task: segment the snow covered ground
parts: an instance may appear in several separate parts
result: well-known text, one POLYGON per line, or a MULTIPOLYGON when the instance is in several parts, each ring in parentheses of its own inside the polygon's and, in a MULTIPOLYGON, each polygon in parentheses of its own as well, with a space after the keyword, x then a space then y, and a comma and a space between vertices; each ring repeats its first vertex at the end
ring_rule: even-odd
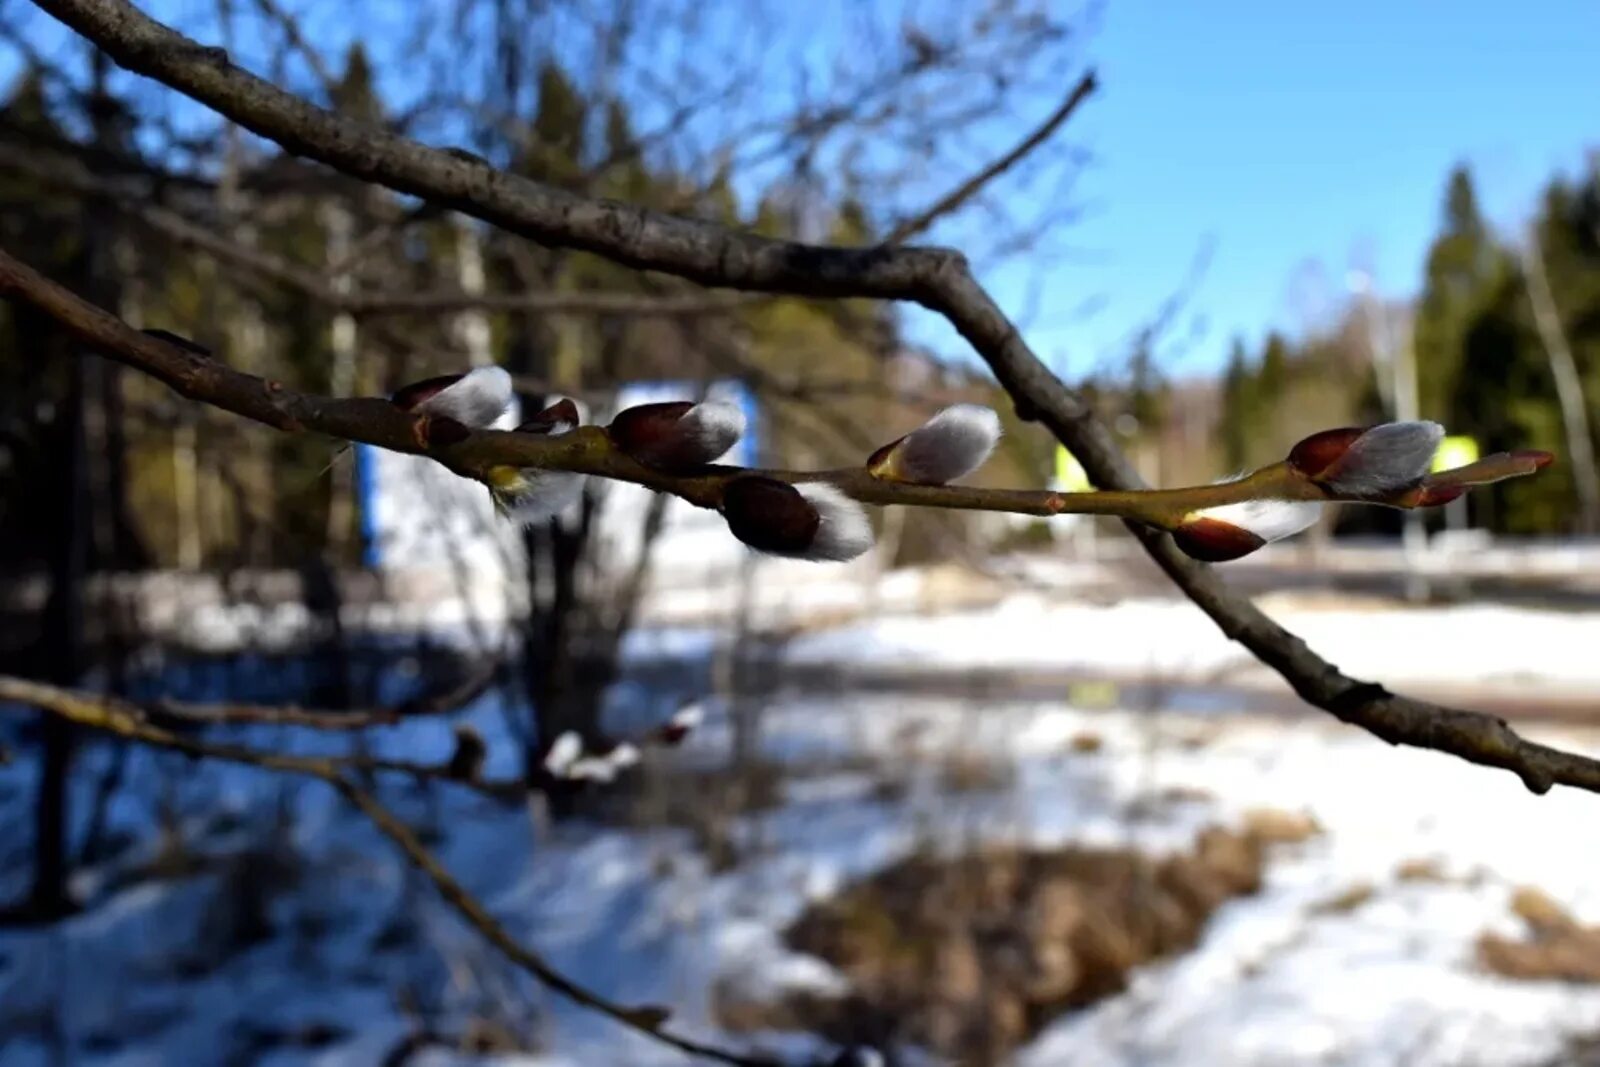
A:
MULTIPOLYGON (((433 840, 445 861, 514 931, 569 974, 624 1002, 672 1005, 680 1030, 737 1046, 750 1038, 718 1032, 710 992, 720 980, 745 991, 839 984, 829 967, 785 950, 779 934, 809 903, 921 846, 958 850, 980 842, 1130 844, 1153 851, 1184 846, 1200 828, 1264 807, 1311 812, 1326 832, 1273 854, 1264 891, 1219 910, 1194 953, 1140 972, 1129 991, 1051 1024, 1017 1059, 1028 1067, 1176 1067, 1180 1064, 1539 1067, 1559 1063, 1565 1041, 1600 1032, 1600 987, 1511 982, 1482 972, 1473 945, 1483 930, 1520 934, 1507 902, 1516 886, 1538 885, 1585 922, 1600 922, 1600 799, 1566 790, 1532 797, 1513 776, 1387 745, 1332 722, 916 696, 785 697, 765 710, 765 749, 789 767, 781 805, 740 819, 733 832, 739 863, 713 871, 685 831, 570 824, 545 831, 526 815, 447 788, 389 787, 384 797, 433 840), (987 787, 953 792, 941 769, 976 756, 1002 770, 987 787), (1434 871, 1427 879, 1401 878, 1403 864, 1434 871), (1073 742, 1094 733, 1098 751, 1073 742)), ((681 1064, 683 1058, 554 998, 483 946, 365 823, 322 787, 138 752, 109 827, 130 842, 117 858, 80 879, 92 909, 50 929, 0 931, 0 1064, 375 1063, 421 1019, 449 1034, 471 1017, 495 1019, 541 1051, 489 1061, 532 1065, 681 1064), (156 807, 197 814, 184 827, 196 850, 216 858, 265 844, 274 825, 294 844, 287 866, 220 862, 174 877, 127 879, 128 870, 159 858, 156 807)), ((1241 658, 1192 607, 1137 601, 1105 609, 1019 597, 998 609, 938 620, 890 620, 807 636, 790 648, 796 660, 1083 665, 1206 674, 1229 671, 1241 658)), ((1342 667, 1395 684, 1419 677, 1512 681, 1527 673, 1595 693, 1594 618, 1486 607, 1367 615, 1275 607, 1342 667)), ((0 770, 0 890, 15 896, 33 767, 24 761, 0 770)), ((374 734, 378 752, 428 759, 450 752, 449 723, 433 721, 374 734)), ((728 746, 727 724, 714 719, 682 751, 650 759, 713 763, 728 746)), ((635 652, 704 651, 706 635, 680 631, 640 636, 635 652)), ((506 760, 502 719, 491 697, 466 715, 506 760)), ((1600 732, 1561 728, 1540 737, 1600 754, 1600 732)), ((799 1055, 822 1048, 803 1036, 769 1035, 763 1045, 799 1055)), ((86 795, 110 750, 86 751, 78 778, 86 795)), ((287 735, 256 728, 233 736, 282 746, 287 735)), ((299 752, 350 742, 293 735, 299 752)), ((414 1063, 479 1063, 429 1052, 414 1063)))
MULTIPOLYGON (((1135 599, 1100 605, 1050 593, 1018 592, 989 608, 949 614, 874 618, 802 635, 786 647, 789 663, 944 672, 974 669, 1047 669, 1176 681, 1283 685, 1240 646, 1229 640, 1194 604, 1178 599, 1135 599)), ((1348 673, 1393 685, 1418 684, 1576 696, 1600 695, 1600 613, 1545 610, 1498 604, 1408 608, 1357 602, 1351 598, 1282 593, 1259 597, 1259 606, 1348 673)), ((716 630, 656 629, 634 634, 629 647, 634 656, 678 656, 703 652, 720 641, 716 630)))

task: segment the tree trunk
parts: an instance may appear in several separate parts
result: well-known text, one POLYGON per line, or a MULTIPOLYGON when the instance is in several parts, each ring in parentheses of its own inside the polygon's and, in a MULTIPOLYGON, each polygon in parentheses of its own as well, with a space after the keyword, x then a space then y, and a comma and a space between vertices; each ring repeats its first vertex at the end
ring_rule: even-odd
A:
POLYGON ((1536 327, 1547 355, 1558 398, 1579 505, 1579 532, 1590 535, 1600 531, 1600 476, 1597 471, 1582 382, 1549 286, 1537 230, 1535 226, 1530 228, 1523 255, 1524 277, 1536 327))
MULTIPOLYGON (((55 684, 76 685, 83 670, 83 597, 89 545, 86 438, 83 418, 88 363, 86 358, 74 359, 63 414, 62 475, 66 482, 50 559, 51 584, 42 619, 37 662, 42 673, 55 684)), ((52 714, 43 714, 41 730, 42 764, 35 804, 34 873, 27 909, 33 917, 51 920, 74 910, 67 889, 67 839, 70 827, 67 784, 76 731, 67 720, 52 714)))

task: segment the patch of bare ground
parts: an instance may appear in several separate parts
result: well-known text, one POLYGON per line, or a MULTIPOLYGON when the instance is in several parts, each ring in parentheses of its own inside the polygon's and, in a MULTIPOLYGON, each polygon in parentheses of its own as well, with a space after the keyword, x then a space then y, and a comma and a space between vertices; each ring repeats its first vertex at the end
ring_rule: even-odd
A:
POLYGON ((1587 983, 1600 983, 1600 926, 1586 926, 1579 923, 1551 896, 1534 887, 1522 887, 1513 894, 1510 908, 1525 924, 1527 935, 1522 941, 1487 932, 1480 936, 1477 947, 1479 961, 1487 969, 1504 977, 1526 980, 1552 980, 1587 983))
POLYGON ((850 980, 851 993, 841 998, 796 994, 776 1003, 753 1003, 729 986, 715 991, 719 1022, 733 1030, 800 1029, 848 1044, 922 1046, 955 1063, 980 1067, 996 1064, 1060 1014, 1124 990, 1133 968, 1190 950, 1217 907, 1260 888, 1266 850, 1273 844, 1304 839, 1317 831, 1313 823, 1289 813, 1254 813, 1241 830, 1206 829, 1187 852, 1155 857, 1129 849, 1066 848, 1055 850, 992 849, 957 857, 913 856, 812 907, 786 933, 792 948, 828 960, 850 980))

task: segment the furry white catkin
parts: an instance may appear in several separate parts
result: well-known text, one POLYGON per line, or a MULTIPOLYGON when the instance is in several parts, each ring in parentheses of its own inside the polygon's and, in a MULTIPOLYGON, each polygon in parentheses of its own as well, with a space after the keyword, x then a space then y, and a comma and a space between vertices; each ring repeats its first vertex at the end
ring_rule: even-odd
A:
POLYGON ((999 417, 992 409, 977 404, 958 404, 944 409, 892 446, 885 462, 888 475, 907 481, 925 484, 944 484, 970 474, 984 464, 992 453, 1002 433, 999 417))
POLYGON ((516 479, 494 489, 494 498, 502 514, 511 522, 525 526, 556 517, 578 502, 582 494, 585 477, 581 474, 563 471, 524 469, 519 471, 516 479))
POLYGON ((1320 516, 1324 505, 1314 501, 1298 501, 1262 499, 1245 501, 1199 510, 1191 517, 1225 522, 1245 530, 1268 543, 1284 539, 1300 532, 1315 524, 1320 516))
POLYGON ((1445 431, 1440 424, 1432 421, 1414 421, 1383 424, 1372 428, 1355 440, 1325 475, 1322 483, 1334 492, 1355 497, 1381 496, 1404 489, 1427 475, 1445 431))
POLYGON ((576 732, 567 731, 558 736, 549 749, 544 760, 545 769, 558 777, 564 777, 572 766, 582 755, 583 747, 581 739, 576 732))
POLYGON ((815 560, 848 561, 865 553, 875 542, 870 522, 862 506, 833 486, 817 481, 794 486, 817 511, 820 519, 816 534, 809 548, 800 554, 803 558, 815 560))
MULTIPOLYGON (((498 468, 492 473, 491 494, 500 513, 516 525, 525 526, 544 521, 563 513, 580 499, 584 485, 584 475, 573 472, 532 468, 498 468)), ((558 437, 576 428, 577 422, 568 418, 550 422, 538 432, 558 437)), ((554 405, 547 412, 561 409, 559 405, 554 405)))
POLYGON ((488 429, 505 414, 512 404, 514 392, 512 377, 500 366, 477 367, 466 373, 457 381, 419 403, 416 410, 431 415, 451 418, 472 429, 488 429))
POLYGON ((735 404, 719 401, 704 401, 694 406, 679 419, 677 427, 690 443, 698 462, 709 464, 721 459, 742 437, 746 429, 746 417, 744 411, 735 404))

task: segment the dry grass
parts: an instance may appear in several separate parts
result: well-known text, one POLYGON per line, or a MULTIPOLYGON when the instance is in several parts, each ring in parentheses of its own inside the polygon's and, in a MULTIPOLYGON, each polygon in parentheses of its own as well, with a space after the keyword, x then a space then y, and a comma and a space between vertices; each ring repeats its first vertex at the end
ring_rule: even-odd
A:
POLYGON ((916 856, 879 873, 808 911, 787 933, 791 946, 829 961, 849 976, 854 994, 838 1001, 805 996, 774 1004, 752 1004, 733 988, 720 989, 716 1000, 720 1022, 731 1029, 807 1029, 841 1042, 916 1042, 959 1064, 995 1065, 1058 1013, 1121 991, 1132 967, 1192 948, 1212 911, 1232 898, 1259 889, 1265 844, 1257 835, 1214 828, 1204 831, 1191 851, 1157 860, 1130 850, 1068 849, 1051 851, 990 849, 959 857, 916 856))
POLYGON ((1336 915, 1353 913, 1376 896, 1375 886, 1367 882, 1358 882, 1311 906, 1310 912, 1316 915, 1336 915))
POLYGON ((1504 977, 1525 980, 1553 980, 1584 983, 1600 983, 1600 926, 1584 926, 1578 923, 1563 906, 1547 893, 1535 887, 1521 887, 1512 895, 1511 910, 1528 926, 1527 940, 1517 941, 1489 932, 1480 935, 1477 947, 1479 961, 1487 969, 1504 977))
POLYGON ((1250 835, 1267 844, 1298 844, 1323 833, 1323 829, 1314 817, 1304 812, 1293 812, 1269 808, 1257 808, 1246 812, 1243 818, 1244 829, 1250 835))

